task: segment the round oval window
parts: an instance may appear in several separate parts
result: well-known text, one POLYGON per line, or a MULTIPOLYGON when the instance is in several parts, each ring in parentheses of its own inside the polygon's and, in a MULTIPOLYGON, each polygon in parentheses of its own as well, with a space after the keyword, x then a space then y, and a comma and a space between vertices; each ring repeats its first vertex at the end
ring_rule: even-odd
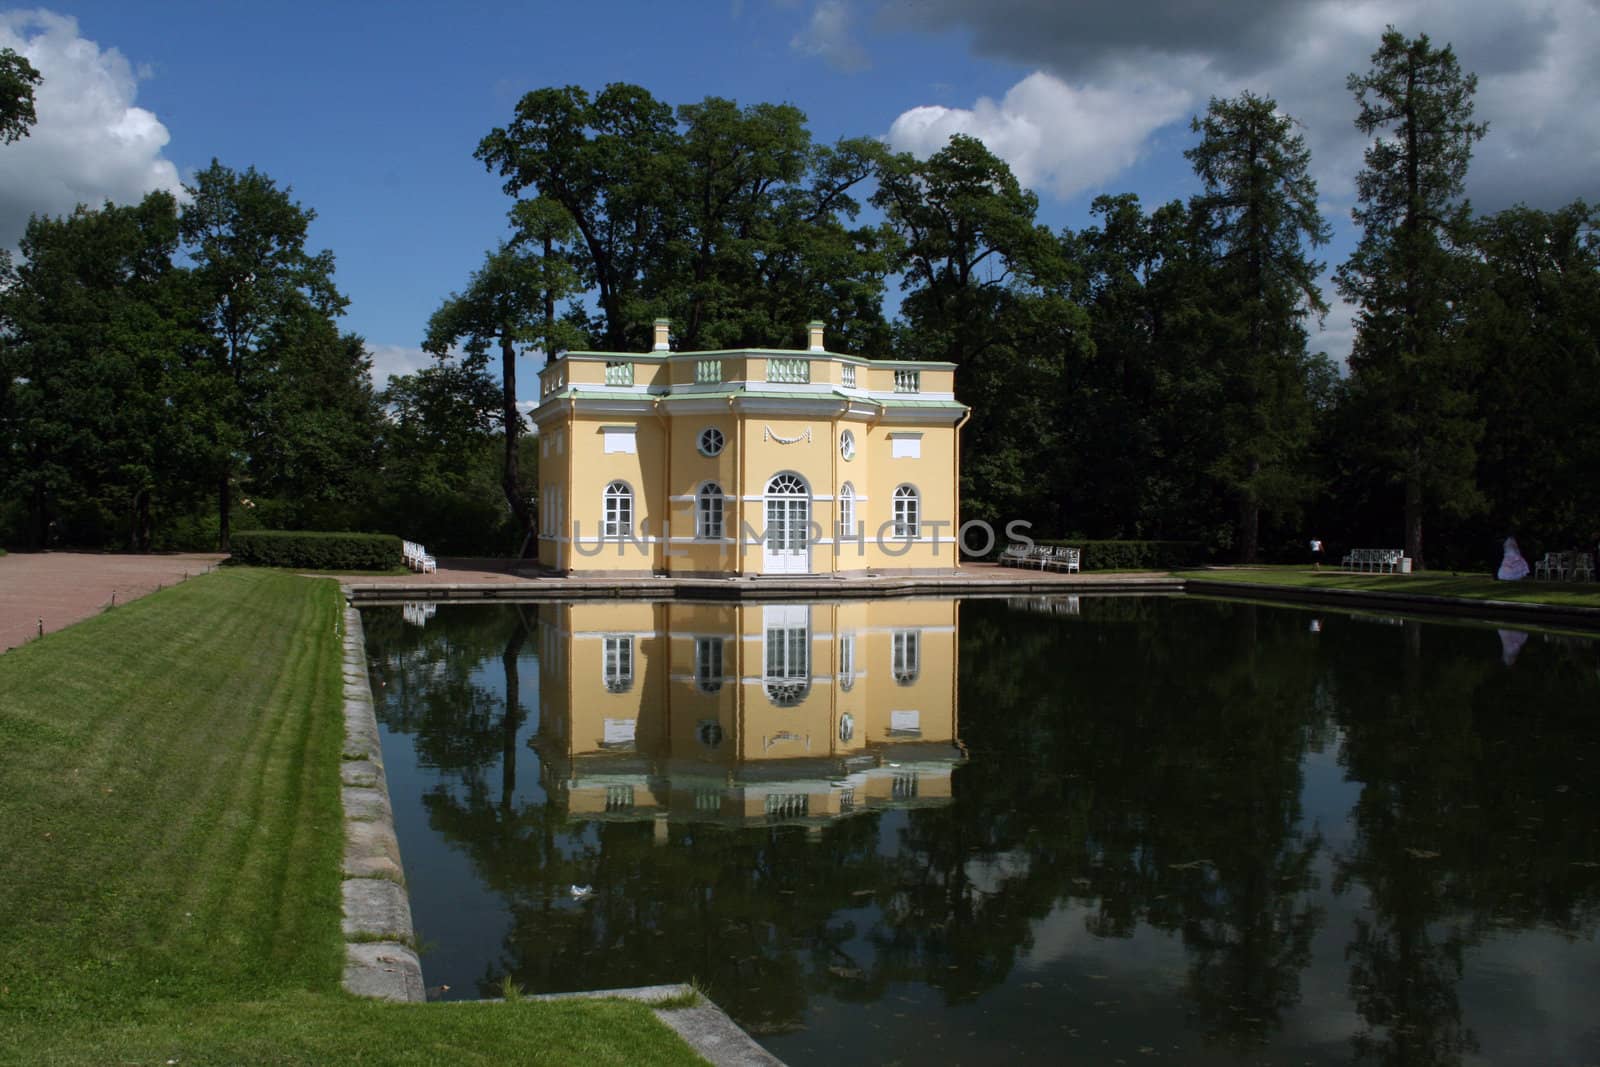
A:
POLYGON ((725 442, 724 434, 713 426, 702 431, 699 438, 698 447, 702 454, 708 456, 716 456, 723 450, 725 442))
POLYGON ((845 713, 840 717, 839 728, 839 738, 841 742, 849 742, 853 736, 853 716, 849 713, 845 713))
POLYGON ((853 432, 847 429, 842 432, 840 438, 840 455, 846 461, 852 460, 856 452, 855 438, 853 432))

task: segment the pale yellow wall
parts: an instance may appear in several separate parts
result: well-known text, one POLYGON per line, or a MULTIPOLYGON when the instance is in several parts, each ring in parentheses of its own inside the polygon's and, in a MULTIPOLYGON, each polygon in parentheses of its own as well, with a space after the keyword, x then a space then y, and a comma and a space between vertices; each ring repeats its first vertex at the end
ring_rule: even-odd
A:
POLYGON ((604 415, 581 415, 573 421, 570 436, 572 482, 569 489, 564 533, 584 542, 573 544, 569 566, 578 570, 653 572, 660 567, 661 547, 658 541, 668 514, 667 494, 663 489, 666 435, 661 420, 654 416, 604 415), (605 489, 614 479, 627 483, 634 491, 634 537, 645 544, 643 551, 633 542, 596 544, 602 528, 605 489), (635 425, 635 453, 605 453, 603 427, 635 425))
POLYGON ((916 775, 918 800, 948 797, 951 762, 895 763, 897 742, 958 746, 955 667, 958 609, 952 601, 853 602, 809 606, 811 691, 794 707, 778 707, 769 700, 763 682, 767 613, 763 605, 585 603, 541 606, 541 754, 559 759, 569 813, 604 815, 616 790, 631 790, 631 806, 620 815, 707 813, 702 800, 709 799, 719 817, 764 819, 768 795, 805 796, 807 817, 823 818, 905 797, 895 795, 895 778, 916 775), (634 683, 626 693, 606 692, 602 657, 607 633, 634 641, 634 683), (695 637, 725 640, 722 688, 707 693, 695 682, 695 637), (919 677, 909 685, 896 685, 891 662, 893 635, 898 628, 919 633, 919 677), (603 746, 607 718, 636 723, 632 748, 603 746), (888 736, 893 710, 917 710, 920 733, 914 738, 888 736), (840 641, 855 639, 855 683, 846 691, 838 678, 840 641), (703 726, 714 721, 721 729, 720 744, 707 745, 703 726), (855 720, 852 738, 838 738, 843 714, 855 720), (768 768, 758 777, 741 778, 741 766, 759 764, 768 768), (793 766, 794 777, 774 776, 771 769, 793 766), (882 762, 870 761, 875 751, 889 754, 882 762))
MULTIPOLYGON (((957 566, 957 431, 946 411, 926 423, 903 422, 908 409, 891 409, 882 417, 851 413, 841 397, 838 412, 776 418, 740 407, 688 413, 671 401, 653 404, 648 412, 570 415, 557 401, 539 415, 541 436, 560 435, 562 451, 541 453, 539 501, 545 503, 547 487, 561 487, 561 535, 540 535, 539 560, 553 569, 580 572, 761 574, 766 565, 763 545, 739 543, 742 530, 765 531, 767 511, 759 499, 773 476, 783 470, 799 474, 811 488, 811 518, 820 530, 822 541, 811 548, 808 573, 953 569, 957 566), (635 537, 649 546, 596 544, 604 511, 603 491, 612 479, 626 481, 634 490, 635 537), (923 529, 916 544, 876 543, 880 528, 892 540, 893 492, 902 482, 918 488, 923 529), (723 544, 697 540, 695 494, 706 481, 716 481, 725 492, 723 544), (838 492, 847 480, 857 491, 856 521, 865 526, 865 547, 838 538, 838 492), (636 453, 604 453, 603 426, 635 425, 636 453), (892 433, 921 433, 921 458, 892 458, 892 433), (729 443, 720 457, 704 457, 697 448, 700 433, 710 425, 720 429, 729 443), (856 435, 856 457, 847 463, 839 454, 840 431, 847 427, 856 435), (577 522, 582 544, 567 543, 577 522)), ((633 360, 636 386, 692 383, 696 362, 709 354, 694 353, 672 358, 646 356, 633 360)), ((548 381, 567 373, 572 383, 592 388, 603 381, 606 356, 598 355, 560 359, 541 374, 548 381)), ((767 355, 715 355, 722 360, 725 381, 765 379, 767 355)), ((843 359, 797 352, 793 358, 809 358, 813 384, 825 389, 840 383, 843 359)), ((856 361, 858 387, 892 391, 893 367, 856 361)), ((923 393, 950 391, 953 371, 919 365, 923 393)), ((617 390, 617 398, 650 403, 643 392, 617 390)))

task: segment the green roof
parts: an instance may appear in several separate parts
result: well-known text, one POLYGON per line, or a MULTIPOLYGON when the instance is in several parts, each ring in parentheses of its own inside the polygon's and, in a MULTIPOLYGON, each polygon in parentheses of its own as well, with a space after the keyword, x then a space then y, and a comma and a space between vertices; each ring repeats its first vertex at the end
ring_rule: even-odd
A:
POLYGON ((634 400, 642 402, 667 401, 751 399, 801 401, 845 401, 896 409, 963 410, 965 406, 953 400, 895 398, 891 399, 855 398, 838 391, 793 392, 738 388, 676 393, 619 392, 604 388, 585 389, 568 386, 541 399, 537 407, 559 400, 634 400))

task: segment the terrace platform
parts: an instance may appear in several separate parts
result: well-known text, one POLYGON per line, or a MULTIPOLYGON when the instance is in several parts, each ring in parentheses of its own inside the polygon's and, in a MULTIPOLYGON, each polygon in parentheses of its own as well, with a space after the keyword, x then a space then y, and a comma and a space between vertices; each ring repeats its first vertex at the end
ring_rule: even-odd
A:
POLYGON ((634 577, 583 577, 520 573, 504 560, 440 559, 435 574, 340 578, 348 600, 356 604, 392 604, 410 601, 559 600, 610 597, 621 599, 698 599, 718 601, 915 596, 1012 596, 1036 593, 1084 594, 1183 593, 1184 581, 1164 572, 1131 572, 1072 574, 1003 567, 990 563, 964 564, 958 571, 923 575, 888 575, 842 578, 827 576, 759 576, 724 578, 634 577))

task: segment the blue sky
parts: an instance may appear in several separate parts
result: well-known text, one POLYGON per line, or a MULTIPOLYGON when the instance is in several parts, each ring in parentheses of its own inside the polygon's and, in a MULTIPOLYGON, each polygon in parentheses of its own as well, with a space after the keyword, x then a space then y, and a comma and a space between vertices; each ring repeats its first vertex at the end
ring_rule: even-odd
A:
MULTIPOLYGON (((672 105, 715 96, 798 104, 819 141, 868 134, 925 155, 958 129, 984 138, 1041 197, 1041 219, 1055 227, 1085 225, 1096 193, 1136 191, 1149 205, 1196 191, 1182 150, 1193 142, 1186 123, 1211 97, 1253 88, 1304 122, 1336 242, 1323 256, 1334 263, 1351 247, 1350 186, 1362 149, 1344 76, 1365 67, 1385 24, 1453 43, 1465 68, 1481 74, 1477 116, 1491 121, 1491 137, 1479 148, 1469 191, 1481 208, 1524 200, 1546 207, 1600 194, 1598 22, 1589 0, 1363 4, 1317 0, 1133 0, 1117 5, 1036 0, 737 0, 733 2, 482 5, 121 3, 0 10, 0 44, 26 53, 45 75, 34 136, 0 150, 0 242, 14 243, 31 211, 65 212, 78 200, 132 201, 150 188, 171 187, 211 161, 266 171, 318 213, 312 244, 335 251, 340 285, 352 299, 345 326, 366 336, 380 375, 417 366, 425 318, 503 235, 507 198, 471 153, 487 130, 506 121, 520 93, 545 85, 636 82, 672 105)), ((1341 357, 1349 346, 1349 312, 1339 309, 1313 343, 1341 357)))

